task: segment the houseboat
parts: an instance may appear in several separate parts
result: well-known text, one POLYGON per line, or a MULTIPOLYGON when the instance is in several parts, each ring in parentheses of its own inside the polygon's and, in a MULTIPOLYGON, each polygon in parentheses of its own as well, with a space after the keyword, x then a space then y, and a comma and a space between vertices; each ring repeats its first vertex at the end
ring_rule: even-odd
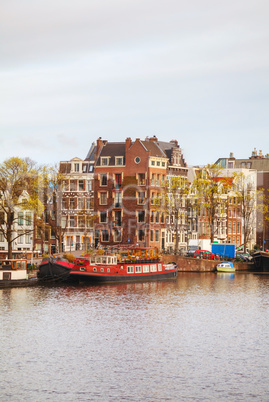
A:
POLYGON ((165 264, 161 261, 154 249, 139 247, 141 248, 133 248, 127 251, 117 254, 97 255, 86 258, 78 258, 76 259, 74 268, 70 271, 69 279, 73 281, 107 282, 105 283, 114 282, 148 281, 150 281, 169 279, 177 278, 178 268, 175 262, 165 264))
POLYGON ((43 259, 38 268, 39 268, 37 276, 40 281, 49 282, 59 282, 64 281, 68 278, 70 273, 74 267, 74 264, 69 262, 66 259, 59 257, 50 256, 43 259))
POLYGON ((29 279, 27 271, 27 259, 6 259, 4 260, 0 260, 0 288, 7 287, 26 286, 30 286, 36 284, 36 279, 34 278, 29 279))
POLYGON ((256 270, 257 270, 260 272, 269 272, 269 252, 263 251, 256 251, 253 255, 253 259, 255 266, 256 270))

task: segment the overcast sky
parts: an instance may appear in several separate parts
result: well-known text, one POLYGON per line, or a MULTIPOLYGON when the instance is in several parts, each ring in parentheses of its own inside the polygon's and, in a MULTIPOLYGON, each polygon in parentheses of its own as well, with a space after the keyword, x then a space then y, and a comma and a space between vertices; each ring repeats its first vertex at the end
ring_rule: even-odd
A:
POLYGON ((0 0, 0 162, 11 156, 29 157, 40 163, 52 164, 75 157, 85 158, 91 143, 99 137, 112 141, 125 141, 126 137, 139 138, 155 135, 161 140, 168 141, 176 138, 182 148, 187 165, 202 165, 215 162, 219 157, 228 157, 231 151, 238 158, 248 158, 255 147, 269 154, 269 1, 263 0, 143 0, 0 0))

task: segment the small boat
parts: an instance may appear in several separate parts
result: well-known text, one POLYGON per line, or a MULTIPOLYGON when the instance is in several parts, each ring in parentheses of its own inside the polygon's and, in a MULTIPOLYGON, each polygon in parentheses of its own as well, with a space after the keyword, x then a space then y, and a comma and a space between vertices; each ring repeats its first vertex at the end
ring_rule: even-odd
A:
POLYGON ((27 271, 27 259, 6 259, 0 261, 0 288, 11 287, 16 287, 31 286, 36 284, 37 282, 36 278, 29 278, 27 271))
POLYGON ((235 268, 232 262, 227 261, 223 261, 218 264, 217 264, 216 268, 217 272, 235 272, 235 268))
POLYGON ((53 282, 59 282, 64 281, 68 278, 71 271, 74 267, 74 264, 69 262, 66 259, 59 257, 50 256, 43 259, 39 266, 39 270, 37 276, 40 281, 53 282))
POLYGON ((164 264, 157 255, 153 249, 144 247, 134 248, 121 254, 98 255, 87 258, 77 258, 74 267, 70 273, 69 279, 75 281, 106 282, 106 283, 113 282, 149 281, 168 279, 172 279, 177 278, 178 268, 175 262, 164 264))

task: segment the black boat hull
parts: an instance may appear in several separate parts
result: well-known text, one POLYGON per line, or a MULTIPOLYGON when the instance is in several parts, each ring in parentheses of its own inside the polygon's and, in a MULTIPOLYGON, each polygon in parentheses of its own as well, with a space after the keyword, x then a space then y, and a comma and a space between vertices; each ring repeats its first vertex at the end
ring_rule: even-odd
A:
POLYGON ((58 259, 54 257, 47 257, 49 258, 43 260, 39 266, 39 270, 37 274, 37 276, 40 281, 44 281, 48 282, 53 281, 53 282, 57 281, 58 282, 65 281, 67 280, 74 265, 63 259, 58 259))

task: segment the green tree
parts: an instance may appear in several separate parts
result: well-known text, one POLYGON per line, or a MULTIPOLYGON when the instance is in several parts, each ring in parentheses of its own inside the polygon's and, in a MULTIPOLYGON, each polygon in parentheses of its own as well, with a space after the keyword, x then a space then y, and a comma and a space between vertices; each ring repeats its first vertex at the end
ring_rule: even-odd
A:
POLYGON ((179 244, 179 236, 181 232, 185 232, 187 225, 187 198, 189 191, 189 183, 187 177, 177 176, 170 176, 165 182, 162 186, 162 191, 161 200, 156 199, 157 204, 160 200, 160 205, 163 211, 164 210, 166 215, 169 219, 167 224, 168 230, 171 230, 174 236, 175 244, 175 251, 178 252, 179 244))
POLYGON ((195 201, 197 210, 199 215, 204 211, 210 230, 210 239, 213 243, 217 227, 218 218, 223 215, 223 212, 227 210, 227 194, 231 187, 231 180, 228 178, 222 177, 222 170, 219 166, 212 164, 214 165, 209 165, 199 170, 192 184, 192 197, 195 201))
POLYGON ((242 230, 243 238, 244 252, 246 252, 246 249, 251 240, 253 236, 253 229, 256 230, 256 223, 257 201, 257 196, 256 183, 251 182, 251 176, 247 175, 242 172, 234 174, 234 179, 233 181, 235 189, 235 194, 237 198, 239 204, 241 208, 242 220, 242 230))
MULTIPOLYGON (((33 211, 40 213, 43 209, 43 204, 39 198, 38 185, 38 169, 33 161, 28 158, 24 159, 21 159, 17 157, 13 157, 4 161, 0 166, 0 230, 7 242, 8 246, 8 258, 12 258, 12 250, 13 242, 21 236, 33 232, 32 224, 29 229, 25 227, 19 234, 16 227, 19 217, 19 212, 24 211, 33 211)), ((23 218, 20 215, 20 219, 29 220, 29 215, 25 214, 23 218)))

